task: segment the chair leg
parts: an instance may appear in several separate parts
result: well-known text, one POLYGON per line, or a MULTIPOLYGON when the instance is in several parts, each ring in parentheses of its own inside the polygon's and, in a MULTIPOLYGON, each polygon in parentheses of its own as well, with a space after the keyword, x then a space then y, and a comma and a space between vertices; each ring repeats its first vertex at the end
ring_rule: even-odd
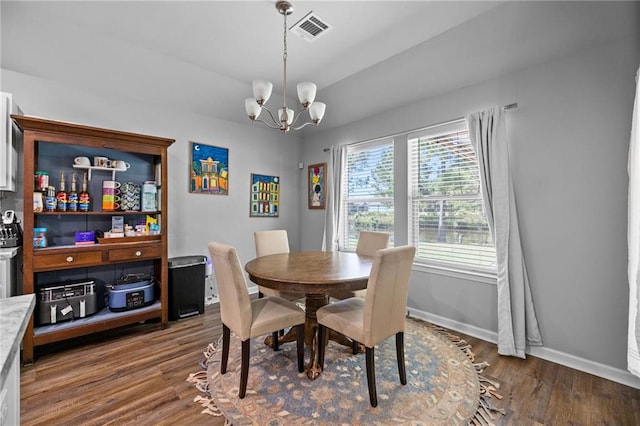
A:
POLYGON ((242 348, 241 371, 239 397, 241 399, 245 397, 248 380, 249 361, 250 347, 250 338, 242 342, 242 348))
POLYGON ((272 347, 273 351, 278 351, 279 347, 279 332, 277 331, 273 332, 272 333, 272 347))
POLYGON ((301 325, 296 326, 296 334, 297 354, 298 370, 300 373, 304 371, 304 324, 299 324, 301 325))
POLYGON ((227 326, 223 324, 223 329, 222 350, 222 354, 220 372, 221 374, 225 374, 227 369, 227 365, 229 352, 230 336, 230 330, 227 326))
POLYGON ((352 350, 352 354, 355 355, 359 354, 358 353, 358 343, 355 339, 351 339, 352 350))
POLYGON ((400 379, 401 385, 406 385, 407 381, 406 374, 406 370, 404 358, 404 332, 400 332, 396 334, 396 349, 398 368, 400 379))
POLYGON ((320 324, 318 324, 317 339, 317 343, 318 347, 317 349, 318 353, 317 362, 318 360, 318 365, 321 371, 324 369, 325 348, 325 344, 324 344, 326 336, 326 332, 327 328, 320 324))
POLYGON ((368 387, 370 399, 370 403, 372 407, 377 407, 377 396, 375 378, 374 348, 366 347, 366 354, 365 352, 366 360, 366 368, 368 387))

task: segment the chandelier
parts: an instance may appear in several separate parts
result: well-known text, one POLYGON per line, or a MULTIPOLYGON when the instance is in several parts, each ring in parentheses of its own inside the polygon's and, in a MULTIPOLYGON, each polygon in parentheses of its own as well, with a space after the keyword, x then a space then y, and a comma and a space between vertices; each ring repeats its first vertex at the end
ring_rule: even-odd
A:
POLYGON ((314 102, 317 88, 315 84, 310 82, 304 82, 297 85, 298 98, 302 108, 296 113, 291 109, 287 107, 286 89, 287 85, 287 16, 293 14, 293 5, 287 1, 277 1, 276 6, 277 11, 284 16, 284 51, 283 55, 284 71, 283 94, 283 106, 278 111, 278 120, 274 115, 265 105, 271 95, 273 84, 265 80, 254 80, 252 84, 254 97, 245 99, 245 107, 248 117, 253 121, 259 121, 273 129, 278 129, 286 133, 291 129, 298 130, 310 124, 318 125, 324 116, 326 105, 320 102, 314 102), (295 128, 295 126, 303 111, 308 111, 309 121, 295 128), (258 118, 264 109, 270 117, 271 122, 258 118))

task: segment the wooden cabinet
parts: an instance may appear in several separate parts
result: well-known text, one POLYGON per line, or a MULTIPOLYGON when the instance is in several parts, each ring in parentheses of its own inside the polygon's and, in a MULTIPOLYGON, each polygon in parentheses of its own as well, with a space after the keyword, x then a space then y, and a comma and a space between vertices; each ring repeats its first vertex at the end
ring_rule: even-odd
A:
POLYGON ((175 140, 18 115, 10 116, 23 132, 24 164, 23 171, 24 193, 24 207, 23 294, 37 293, 39 286, 75 278, 102 277, 97 280, 102 286, 129 272, 143 271, 154 275, 156 286, 156 302, 151 305, 122 312, 112 312, 105 308, 93 315, 51 325, 36 325, 32 316, 23 343, 23 363, 31 363, 34 359, 34 347, 79 336, 152 319, 158 319, 161 327, 166 327, 168 320, 168 271, 167 246, 168 224, 167 193, 167 149, 175 140), (130 169, 121 171, 93 169, 90 177, 89 190, 93 198, 92 209, 88 212, 34 212, 32 200, 36 189, 34 179, 36 171, 48 171, 52 185, 59 186, 58 176, 62 171, 67 177, 67 191, 69 187, 68 176, 77 171, 73 166, 76 156, 101 156, 130 163, 130 169), (151 212, 129 211, 101 211, 102 180, 130 181, 140 183, 147 180, 157 181, 158 189, 158 210, 151 212), (127 224, 143 223, 148 216, 154 218, 160 226, 160 235, 124 238, 94 245, 75 245, 75 231, 110 230, 112 216, 123 216, 127 224), (35 249, 32 243, 36 226, 47 228, 48 247, 35 249))

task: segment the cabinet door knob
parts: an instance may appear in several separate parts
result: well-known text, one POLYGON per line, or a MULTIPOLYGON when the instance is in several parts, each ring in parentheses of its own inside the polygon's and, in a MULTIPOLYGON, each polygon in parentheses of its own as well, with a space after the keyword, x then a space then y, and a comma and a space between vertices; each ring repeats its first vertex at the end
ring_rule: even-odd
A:
POLYGON ((74 261, 74 258, 72 256, 68 256, 66 259, 67 262, 70 263, 74 261))
POLYGON ((142 255, 142 252, 140 251, 136 251, 135 255, 138 257, 142 255))

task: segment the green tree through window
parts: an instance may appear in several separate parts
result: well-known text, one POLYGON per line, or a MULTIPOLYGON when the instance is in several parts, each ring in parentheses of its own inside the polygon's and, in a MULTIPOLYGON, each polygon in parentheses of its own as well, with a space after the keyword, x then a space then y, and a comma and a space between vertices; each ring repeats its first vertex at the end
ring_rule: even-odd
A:
POLYGON ((480 191, 479 172, 476 157, 470 142, 466 125, 461 124, 459 129, 442 131, 437 129, 425 132, 409 139, 409 146, 411 158, 411 183, 410 240, 418 249, 417 258, 429 262, 449 264, 472 268, 490 269, 495 268, 495 251, 484 212, 480 191))

